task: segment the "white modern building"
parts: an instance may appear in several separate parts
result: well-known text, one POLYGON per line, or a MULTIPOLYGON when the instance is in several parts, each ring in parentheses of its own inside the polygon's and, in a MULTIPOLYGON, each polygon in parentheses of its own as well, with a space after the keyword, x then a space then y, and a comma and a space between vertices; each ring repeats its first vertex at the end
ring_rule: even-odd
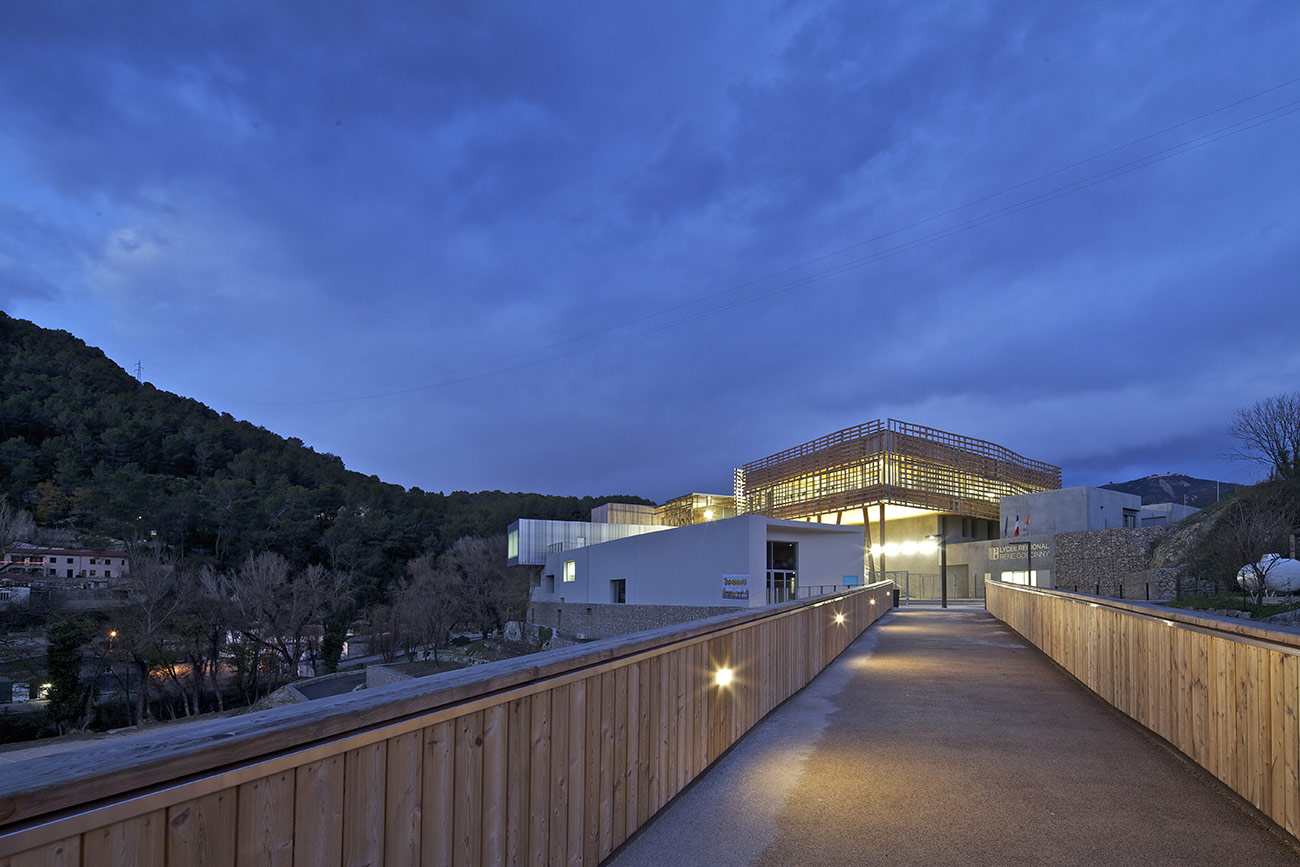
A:
POLYGON ((862 534, 859 528, 772 519, 757 515, 742 515, 548 553, 532 602, 571 605, 616 605, 754 607, 863 584, 862 534))

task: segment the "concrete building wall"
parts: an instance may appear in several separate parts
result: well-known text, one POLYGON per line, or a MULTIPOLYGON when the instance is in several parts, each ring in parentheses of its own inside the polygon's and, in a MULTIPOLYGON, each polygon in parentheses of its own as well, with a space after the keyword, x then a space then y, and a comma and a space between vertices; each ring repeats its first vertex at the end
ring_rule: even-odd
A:
POLYGON ((766 556, 768 540, 797 542, 799 586, 843 585, 848 575, 857 583, 862 583, 862 542, 860 528, 780 521, 755 515, 747 515, 626 538, 548 555, 542 571, 541 586, 534 591, 534 602, 562 602, 589 605, 614 604, 615 581, 623 582, 625 605, 682 605, 752 607, 766 604, 766 556), (749 599, 724 598, 724 582, 730 577, 733 589, 748 584, 749 599), (574 581, 564 581, 566 564, 571 562, 574 581))
POLYGON ((1198 511, 1199 508, 1178 503, 1145 504, 1141 509, 1140 522, 1140 527, 1162 526, 1174 523, 1183 519, 1198 511))
POLYGON ((1033 586, 1052 588, 1055 584, 1055 535, 1050 534, 1023 535, 1019 538, 954 544, 948 546, 949 568, 965 565, 972 586, 981 584, 987 580, 1002 580, 1024 583, 1024 574, 1029 566, 1033 569, 1033 586), (1027 553, 1026 545, 1033 546, 1027 553), (1032 554, 1027 563, 1027 556, 1032 554))
POLYGON ((1014 534, 1017 517, 1021 520, 1022 535, 1026 532, 1025 521, 1029 520, 1028 532, 1036 535, 1116 528, 1124 528, 1126 515, 1131 518, 1130 526, 1137 528, 1142 507, 1141 498, 1136 495, 1092 487, 1081 486, 1061 490, 1016 495, 1003 498, 999 506, 1004 538, 1014 534))

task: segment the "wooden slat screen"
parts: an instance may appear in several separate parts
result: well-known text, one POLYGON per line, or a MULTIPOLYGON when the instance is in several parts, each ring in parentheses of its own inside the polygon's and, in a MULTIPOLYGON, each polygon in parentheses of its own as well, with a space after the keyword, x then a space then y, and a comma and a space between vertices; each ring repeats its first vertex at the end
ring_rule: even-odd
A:
POLYGON ((1218 778, 1292 835, 1300 837, 1300 721, 1300 636, 1282 634, 1242 624, 1228 624, 1175 611, 1152 612, 1149 608, 1072 594, 1031 589, 992 581, 985 583, 988 611, 1027 639, 1101 697, 1161 737, 1218 778))

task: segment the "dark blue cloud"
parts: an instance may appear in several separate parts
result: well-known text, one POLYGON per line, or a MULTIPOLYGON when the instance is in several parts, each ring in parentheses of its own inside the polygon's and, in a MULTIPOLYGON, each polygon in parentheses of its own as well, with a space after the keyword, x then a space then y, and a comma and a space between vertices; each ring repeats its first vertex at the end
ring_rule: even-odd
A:
POLYGON ((157 382, 342 456, 350 467, 424 489, 528 488, 577 493, 617 489, 657 497, 729 485, 731 466, 835 429, 887 414, 996 440, 1034 457, 1065 463, 1070 479, 1186 469, 1214 475, 1223 422, 1239 404, 1294 385, 1300 362, 1294 341, 1242 338, 1272 332, 1295 290, 1300 189, 1293 167, 1300 115, 1257 115, 1300 99, 1300 84, 1209 113, 1294 77, 1300 16, 1290 3, 950 3, 625 4, 599 9, 476 3, 332 7, 296 3, 169 7, 28 5, 8 10, 0 36, 0 109, 7 121, 0 137, 0 301, 9 313, 71 330, 157 382))

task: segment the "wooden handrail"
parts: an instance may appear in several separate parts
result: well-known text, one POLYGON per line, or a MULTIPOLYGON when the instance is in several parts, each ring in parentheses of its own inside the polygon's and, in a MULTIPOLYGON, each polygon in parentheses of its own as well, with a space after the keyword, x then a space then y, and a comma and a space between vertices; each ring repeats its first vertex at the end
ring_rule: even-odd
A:
MULTIPOLYGON (((698 735, 708 734, 708 746, 691 745, 691 772, 698 772, 766 712, 805 683, 887 609, 891 582, 885 581, 836 594, 741 611, 689 623, 483 665, 347 695, 235 717, 146 732, 113 742, 97 741, 77 750, 9 765, 0 782, 0 857, 74 838, 93 845, 95 827, 125 827, 139 817, 163 816, 224 793, 244 799, 248 787, 327 761, 360 755, 370 748, 395 750, 412 737, 432 743, 434 728, 498 715, 532 697, 559 713, 573 687, 575 699, 584 685, 612 697, 672 660, 674 674, 675 700, 668 697, 669 682, 655 683, 657 701, 694 702, 698 735), (722 704, 707 684, 710 660, 734 657, 741 664, 779 676, 771 682, 747 681, 736 689, 734 710, 730 699, 722 704), (853 613, 844 627, 817 612, 825 605, 853 613), (761 646, 762 636, 778 637, 790 658, 777 658, 775 649, 761 646)), ((682 777, 659 789, 675 792, 690 778, 682 777)), ((659 708, 663 721, 673 716, 667 706, 659 708)), ((627 714, 625 704, 604 711, 627 714)), ((645 701, 649 683, 637 687, 645 701)))
POLYGON ((1300 636, 1156 606, 989 581, 985 583, 987 609, 1106 701, 1156 734, 1216 777, 1293 836, 1300 834, 1300 636))

